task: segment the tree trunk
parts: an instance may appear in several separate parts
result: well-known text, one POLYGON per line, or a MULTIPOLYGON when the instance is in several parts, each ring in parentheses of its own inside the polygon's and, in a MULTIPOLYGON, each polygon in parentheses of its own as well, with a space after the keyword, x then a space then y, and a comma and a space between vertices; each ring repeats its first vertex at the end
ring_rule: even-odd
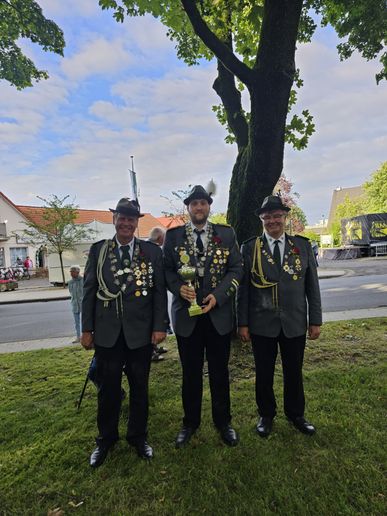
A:
POLYGON ((57 253, 59 254, 60 263, 62 276, 63 286, 63 288, 66 288, 65 276, 63 263, 62 252, 57 253))
POLYGON ((228 220, 235 228, 239 242, 257 234, 260 227, 260 221, 253 213, 262 203, 263 198, 271 193, 282 172, 286 121, 289 99, 295 73, 295 66, 294 62, 298 30, 303 0, 265 0, 259 44, 253 68, 248 67, 233 53, 231 32, 222 41, 209 29, 197 8, 197 2, 193 0, 181 0, 182 5, 196 33, 218 59, 218 76, 214 84, 214 88, 222 100, 227 116, 228 125, 235 136, 238 147, 238 156, 232 172, 228 210, 228 220), (235 76, 247 87, 250 94, 251 106, 250 119, 248 123, 241 107, 240 95, 235 86, 235 76))
POLYGON ((256 209, 260 207, 264 198, 271 194, 282 172, 283 167, 284 137, 287 112, 287 106, 292 80, 284 81, 280 85, 278 79, 273 85, 270 80, 263 80, 263 85, 258 83, 251 88, 251 115, 249 127, 249 141, 248 145, 240 149, 232 173, 227 217, 228 221, 234 228, 240 243, 261 231, 260 219, 254 213, 256 209), (269 91, 274 88, 278 90, 272 98, 269 91))
POLYGON ((295 48, 302 3, 300 0, 286 1, 272 0, 265 2, 265 12, 263 20, 262 33, 255 66, 253 70, 254 78, 248 85, 251 103, 248 144, 238 150, 238 156, 232 172, 228 210, 228 222, 235 227, 239 243, 261 231, 260 219, 254 215, 255 210, 260 207, 264 198, 271 194, 282 172, 285 137, 285 130, 289 99, 295 71, 295 48))

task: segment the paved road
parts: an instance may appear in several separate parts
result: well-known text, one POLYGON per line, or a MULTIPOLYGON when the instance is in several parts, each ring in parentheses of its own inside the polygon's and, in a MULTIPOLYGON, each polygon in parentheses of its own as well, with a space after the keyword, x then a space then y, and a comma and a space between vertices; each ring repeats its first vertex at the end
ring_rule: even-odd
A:
POLYGON ((54 301, 38 303, 27 303, 12 305, 0 305, 0 343, 39 339, 43 338, 71 336, 75 334, 72 315, 69 300, 64 301, 54 301))
POLYGON ((358 276, 348 276, 320 281, 322 297, 323 312, 331 312, 345 310, 353 310, 363 308, 368 308, 387 307, 387 274, 382 274, 378 275, 358 276))
MULTIPOLYGON (((0 343, 24 341, 57 337, 70 337, 74 335, 73 322, 69 300, 38 303, 28 303, 0 306, 0 343)), ((323 308, 324 312, 334 312, 344 310, 353 310, 363 308, 387 307, 387 274, 377 274, 379 275, 355 276, 347 276, 320 281, 322 296, 323 308)))

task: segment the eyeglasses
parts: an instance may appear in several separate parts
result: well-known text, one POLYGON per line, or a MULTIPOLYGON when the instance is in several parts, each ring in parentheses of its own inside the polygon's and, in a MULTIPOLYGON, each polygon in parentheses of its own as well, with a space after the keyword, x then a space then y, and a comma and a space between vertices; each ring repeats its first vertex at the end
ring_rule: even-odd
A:
POLYGON ((265 215, 261 217, 261 221, 262 220, 266 222, 266 221, 275 220, 279 220, 285 217, 285 215, 283 214, 274 214, 272 215, 265 215))

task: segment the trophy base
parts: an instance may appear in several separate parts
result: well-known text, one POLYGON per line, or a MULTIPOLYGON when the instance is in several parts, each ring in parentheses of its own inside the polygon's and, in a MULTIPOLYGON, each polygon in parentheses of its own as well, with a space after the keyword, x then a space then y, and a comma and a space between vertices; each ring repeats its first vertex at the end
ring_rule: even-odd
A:
POLYGON ((200 306, 199 305, 195 303, 196 304, 191 305, 188 310, 189 314, 192 318, 194 316, 201 315, 202 314, 202 310, 200 306))

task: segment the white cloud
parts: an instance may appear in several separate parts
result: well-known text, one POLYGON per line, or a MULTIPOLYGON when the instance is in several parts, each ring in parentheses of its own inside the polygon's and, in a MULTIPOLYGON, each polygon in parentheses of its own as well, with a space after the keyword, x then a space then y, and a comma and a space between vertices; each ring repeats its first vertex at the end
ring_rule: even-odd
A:
POLYGON ((357 54, 348 60, 340 62, 335 48, 330 48, 317 41, 310 45, 302 45, 298 53, 297 65, 301 68, 304 85, 299 94, 299 102, 296 111, 306 108, 313 114, 317 132, 311 137, 309 147, 304 151, 298 152, 286 147, 284 172, 295 182, 295 189, 301 194, 300 205, 306 211, 309 222, 313 223, 328 213, 333 189, 338 186, 348 187, 362 184, 387 156, 383 147, 385 128, 385 110, 381 107, 387 105, 387 92, 385 84, 376 85, 374 76, 379 67, 378 62, 366 62, 357 54))
MULTIPOLYGON (((101 13, 96 1, 71 3, 55 1, 51 5, 52 18, 56 12, 68 22, 73 21, 61 8, 92 9, 84 30, 74 23, 67 32, 70 55, 61 64, 50 67, 51 78, 22 93, 0 84, 0 107, 5 118, 0 124, 2 152, 2 189, 15 203, 36 203, 35 195, 75 195, 83 208, 108 208, 115 205, 119 197, 129 192, 128 169, 130 165, 130 155, 134 155, 143 210, 157 214, 169 206, 159 195, 169 195, 172 190, 185 189, 189 184, 206 183, 212 176, 218 184, 218 192, 213 205, 213 211, 224 211, 227 205, 229 181, 236 154, 235 146, 224 145, 225 130, 217 122, 210 105, 220 103, 211 86, 216 74, 215 63, 190 68, 175 64, 173 45, 164 35, 165 29, 150 17, 126 20, 124 24, 106 23, 108 13, 101 13), (100 87, 100 79, 104 80, 104 88, 100 87), (17 157, 13 143, 17 142, 17 157), (93 81, 83 80, 93 76, 93 81)), ((357 56, 341 64, 335 50, 317 42, 300 48, 297 58, 305 82, 297 112, 307 106, 314 115, 317 131, 312 137, 308 149, 300 153, 286 149, 284 171, 295 184, 295 190, 301 193, 300 203, 312 223, 328 212, 332 190, 337 186, 352 186, 362 183, 385 157, 386 139, 382 105, 387 105, 384 86, 375 87, 374 75, 379 66, 366 62, 357 56)))
POLYGON ((98 4, 98 0, 39 0, 39 4, 41 7, 45 16, 49 18, 54 17, 73 17, 78 16, 91 17, 100 14, 101 8, 98 4))
POLYGON ((132 60, 132 56, 124 44, 123 40, 117 39, 110 41, 103 38, 97 38, 85 44, 81 50, 71 57, 66 58, 62 61, 61 66, 62 70, 69 79, 79 81, 95 74, 112 74, 119 72, 130 64, 132 60))

